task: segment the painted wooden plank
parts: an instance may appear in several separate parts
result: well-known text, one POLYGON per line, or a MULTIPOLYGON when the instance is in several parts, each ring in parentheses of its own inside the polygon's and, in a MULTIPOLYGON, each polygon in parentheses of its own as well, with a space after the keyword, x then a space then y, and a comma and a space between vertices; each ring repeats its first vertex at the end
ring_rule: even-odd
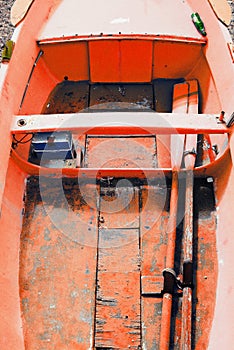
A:
POLYGON ((25 340, 26 348, 51 349, 93 349, 96 271, 97 247, 97 212, 96 207, 88 205, 85 201, 92 203, 94 191, 87 187, 82 189, 86 192, 86 201, 82 197, 81 189, 75 180, 65 180, 62 187, 62 179, 55 180, 30 178, 27 190, 27 199, 23 229, 21 237, 20 264, 20 273, 19 280, 25 340))
MULTIPOLYGON (((167 205, 167 190, 165 186, 161 186, 149 187, 145 186, 142 190, 142 208, 140 220, 141 224, 141 235, 142 279, 148 277, 148 284, 150 284, 150 280, 157 280, 158 276, 162 275, 162 271, 165 267, 167 244, 166 230, 168 219, 168 212, 164 209, 167 205)), ((144 297, 144 290, 145 284, 142 284, 142 345, 143 349, 153 350, 159 348, 161 322, 162 302, 162 298, 155 298, 155 296, 144 297)))
MULTIPOLYGON (((173 91, 173 87, 175 80, 165 79, 156 79, 154 82, 155 107, 156 112, 164 113, 171 112, 172 100, 173 91)), ((171 168, 171 156, 170 143, 171 135, 157 135, 157 155, 158 163, 159 167, 164 168, 171 168)), ((157 56, 154 52, 155 58, 157 56)), ((164 60, 163 61, 163 65, 165 65, 164 60)), ((158 66, 158 61, 157 64, 158 66)))
POLYGON ((156 151, 156 143, 155 136, 136 137, 119 137, 114 135, 107 137, 87 137, 86 148, 85 167, 97 167, 120 168, 144 168, 149 167, 154 168, 157 166, 156 151))
POLYGON ((118 349, 139 349, 141 345, 140 286, 140 272, 139 249, 139 229, 101 229, 99 232, 98 283, 97 289, 96 320, 95 346, 101 349, 105 348, 118 349))
POLYGON ((142 276, 141 279, 141 292, 144 297, 144 295, 151 296, 149 295, 154 296, 157 294, 158 296, 162 293, 164 281, 163 276, 161 273, 160 275, 156 276, 142 276))
POLYGON ((188 109, 188 100, 189 90, 189 86, 187 82, 182 82, 184 83, 179 83, 174 85, 173 94, 173 103, 172 107, 173 113, 187 113, 188 109))
POLYGON ((126 184, 126 187, 117 187, 116 189, 110 188, 101 188, 100 211, 99 228, 119 228, 123 229, 132 228, 139 228, 139 192, 137 188, 133 187, 127 187, 131 183, 127 180, 119 180, 122 185, 126 184))
POLYGON ((141 229, 142 262, 142 276, 146 275, 153 276, 161 273, 165 266, 165 256, 167 240, 165 235, 168 219, 168 213, 165 209, 167 205, 167 189, 163 185, 149 187, 145 185, 142 189, 142 208, 140 217, 141 229))
POLYGON ((101 348, 124 349, 137 349, 141 342, 140 311, 140 262, 139 258, 140 254, 139 237, 139 189, 127 186, 129 182, 125 187, 111 188, 102 187, 100 203, 99 230, 97 289, 95 346, 101 348), (111 190, 115 192, 113 196, 109 196, 111 190))
MULTIPOLYGON (((173 113, 187 113, 188 111, 188 102, 189 86, 187 82, 183 83, 177 84, 174 85, 173 96, 173 104, 172 109, 173 113)), ((171 163, 172 169, 175 169, 180 170, 183 156, 185 135, 181 134, 182 135, 176 134, 175 135, 171 135, 171 163)))
MULTIPOLYGON (((192 134, 190 135, 186 135, 185 142, 185 152, 190 152, 190 154, 185 155, 184 160, 186 169, 191 168, 189 169, 193 169, 195 164, 197 147, 197 136, 196 134, 192 134)), ((192 80, 187 81, 187 82, 189 86, 188 103, 188 113, 198 113, 198 102, 199 104, 198 97, 198 83, 196 79, 192 80)))
POLYGON ((188 102, 188 113, 198 113, 199 101, 199 93, 198 82, 196 79, 186 81, 189 87, 188 102))

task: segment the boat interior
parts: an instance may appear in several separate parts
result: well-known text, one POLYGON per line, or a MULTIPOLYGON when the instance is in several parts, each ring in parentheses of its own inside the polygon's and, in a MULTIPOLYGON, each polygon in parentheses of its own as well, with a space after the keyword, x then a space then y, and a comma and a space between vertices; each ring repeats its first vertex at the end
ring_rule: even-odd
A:
MULTIPOLYGON (((219 117, 221 110, 221 105, 218 92, 215 86, 211 72, 204 53, 204 42, 199 43, 168 40, 134 40, 129 39, 115 40, 97 40, 72 42, 40 43, 40 49, 36 63, 33 67, 32 73, 26 86, 18 113, 19 116, 30 115, 88 113, 86 117, 89 121, 89 113, 112 112, 127 112, 192 113, 214 115, 214 120, 219 117)), ((227 146, 227 136, 220 125, 220 130, 216 131, 209 135, 199 135, 199 155, 196 160, 197 165, 202 165, 212 162, 222 154, 227 146)), ((158 144, 154 150, 159 160, 158 168, 170 168, 171 160, 170 137, 158 135, 158 144), (164 145, 160 151, 160 143, 164 145)), ((86 153, 85 138, 90 137, 87 130, 85 137, 74 132, 72 136, 78 148, 83 149, 82 153, 86 153)), ((17 136, 14 140, 20 154, 20 148, 26 149, 25 142, 27 138, 23 140, 24 147, 17 143, 17 136)), ((24 126, 24 118, 18 119, 19 125, 24 126)), ((138 136, 146 133, 146 131, 138 130, 138 136)), ((74 168, 81 165, 73 162, 74 168)), ((24 156, 28 158, 28 148, 24 156)), ((16 132, 20 135, 20 126, 16 132)), ((84 159, 84 154, 77 158, 84 159)), ((101 166, 102 159, 96 166, 101 166)), ((173 118, 169 122, 173 126, 173 118)), ((147 114, 141 118, 147 119, 147 114)), ((90 124, 90 134, 93 131, 90 124)), ((118 115, 114 116, 118 122, 118 115)), ((152 166, 145 164, 145 168, 152 166)), ((87 167, 87 161, 83 166, 87 167)))
POLYGON ((183 290, 177 281, 182 280, 186 254, 184 231, 186 204, 187 159, 192 159, 192 193, 193 265, 187 286, 192 287, 192 304, 191 349, 206 349, 215 309, 218 264, 216 246, 217 216, 217 201, 222 195, 222 184, 231 172, 228 130, 222 120, 222 103, 206 54, 206 37, 182 37, 139 35, 136 39, 120 33, 112 36, 41 38, 37 42, 37 56, 32 66, 12 128, 12 148, 2 207, 2 225, 8 227, 6 237, 12 245, 17 236, 20 254, 12 264, 18 264, 19 296, 15 285, 15 303, 19 302, 25 349, 94 349, 98 350, 117 349, 158 349, 162 336, 162 308, 165 285, 162 271, 166 268, 172 211, 173 173, 178 175, 175 252, 173 266, 177 280, 173 290, 172 312, 169 337, 170 348, 180 349, 183 341, 183 290), (175 138, 182 146, 182 156, 178 161, 176 154, 175 138), (13 192, 12 183, 17 185, 13 192))

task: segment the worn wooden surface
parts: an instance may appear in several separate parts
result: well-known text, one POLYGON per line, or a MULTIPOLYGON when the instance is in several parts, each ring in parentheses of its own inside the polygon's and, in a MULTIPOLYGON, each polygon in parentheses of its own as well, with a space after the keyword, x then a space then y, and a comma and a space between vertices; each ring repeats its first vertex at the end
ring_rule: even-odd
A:
MULTIPOLYGON (((168 239, 167 235, 169 214, 170 183, 159 183, 153 186, 128 186, 113 188, 106 186, 99 188, 95 185, 79 184, 74 180, 63 180, 62 186, 59 179, 49 179, 45 182, 32 177, 28 184, 23 230, 21 236, 20 265, 20 292, 24 334, 26 349, 94 349, 141 349, 154 350, 159 348, 161 323, 163 282, 162 271, 166 265, 166 259, 168 239)), ((205 348, 214 312, 217 270, 215 233, 216 225, 212 188, 201 179, 202 184, 195 184, 194 257, 194 277, 196 284, 193 290, 192 327, 192 344, 205 348)), ((172 318, 170 342, 172 348, 180 349, 182 297, 173 296, 172 307, 172 318)), ((182 233, 177 229, 175 266, 177 273, 181 273, 184 258, 182 233)), ((180 211, 184 207, 179 198, 180 211)))
POLYGON ((19 278, 21 302, 23 317, 25 343, 26 349, 82 349, 86 350, 93 347, 96 274, 97 247, 94 245, 97 240, 97 213, 95 209, 88 206, 82 198, 77 186, 73 181, 64 185, 64 198, 61 194, 60 180, 56 180, 45 184, 35 179, 30 179, 28 186, 26 210, 21 238, 20 265, 20 274, 19 278), (84 244, 84 236, 87 240, 84 244))

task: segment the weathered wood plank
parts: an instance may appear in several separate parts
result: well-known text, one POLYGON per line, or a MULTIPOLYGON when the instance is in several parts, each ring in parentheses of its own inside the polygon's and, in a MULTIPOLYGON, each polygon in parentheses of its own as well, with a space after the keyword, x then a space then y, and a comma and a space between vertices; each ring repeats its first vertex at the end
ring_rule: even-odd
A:
POLYGON ((98 252, 97 296, 96 307, 96 315, 95 346, 101 348, 124 349, 137 349, 141 344, 141 329, 140 324, 141 320, 140 311, 140 275, 139 216, 139 190, 134 187, 121 187, 116 190, 112 188, 101 188, 100 217, 98 252), (114 190, 114 196, 110 197, 106 195, 110 190, 114 190))
MULTIPOLYGON (((25 342, 26 348, 35 349, 79 349, 84 350, 93 349, 96 269, 97 241, 97 211, 95 207, 88 206, 83 199, 78 184, 73 180, 66 180, 63 187, 61 180, 54 180, 40 181, 40 186, 37 179, 31 179, 28 189, 26 208, 21 240, 20 263, 20 274, 19 278, 21 303, 22 307, 25 342)), ((87 186, 86 191, 86 200, 89 196, 91 201, 94 192, 87 186)))
POLYGON ((106 137, 87 137, 86 146, 85 166, 90 168, 95 167, 120 168, 145 168, 149 167, 154 168, 157 166, 156 153, 156 143, 155 136, 151 136, 137 137, 133 135, 132 137, 112 137, 114 136, 106 137))
POLYGON ((139 249, 139 229, 103 229, 99 231, 99 248, 98 271, 97 301, 96 308, 96 323, 95 346, 100 348, 123 349, 139 349, 141 342, 140 290, 140 272, 139 249))
MULTIPOLYGON (((149 279, 156 278, 162 274, 162 271, 165 267, 167 244, 166 230, 168 219, 168 214, 165 208, 167 201, 167 190, 164 186, 150 187, 145 186, 142 191, 142 210, 140 219, 141 221, 140 233, 141 231, 142 277, 147 275, 149 279)), ((142 345, 143 349, 154 350, 159 348, 162 305, 162 298, 156 298, 153 296, 144 297, 144 294, 142 297, 142 345)))
MULTIPOLYGON (((115 189, 113 188, 101 188, 100 209, 100 219, 99 226, 102 228, 115 228, 115 229, 119 228, 123 229, 130 228, 139 228, 139 192, 137 188, 131 187, 119 187, 115 189)), ((120 180, 120 183, 128 185, 131 183, 127 180, 120 180)))

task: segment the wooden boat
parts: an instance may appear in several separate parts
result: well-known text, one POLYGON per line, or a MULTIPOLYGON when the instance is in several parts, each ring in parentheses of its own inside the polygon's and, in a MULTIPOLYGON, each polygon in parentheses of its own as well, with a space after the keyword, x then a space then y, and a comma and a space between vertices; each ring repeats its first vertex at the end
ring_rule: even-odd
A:
POLYGON ((234 318, 234 250, 232 208, 234 201, 233 140, 234 74, 232 45, 226 26, 231 16, 225 1, 170 0, 156 1, 131 0, 127 1, 33 0, 18 0, 12 10, 12 19, 16 29, 11 42, 6 45, 1 71, 0 152, 0 284, 0 348, 13 350, 30 349, 145 349, 232 349, 234 318))

